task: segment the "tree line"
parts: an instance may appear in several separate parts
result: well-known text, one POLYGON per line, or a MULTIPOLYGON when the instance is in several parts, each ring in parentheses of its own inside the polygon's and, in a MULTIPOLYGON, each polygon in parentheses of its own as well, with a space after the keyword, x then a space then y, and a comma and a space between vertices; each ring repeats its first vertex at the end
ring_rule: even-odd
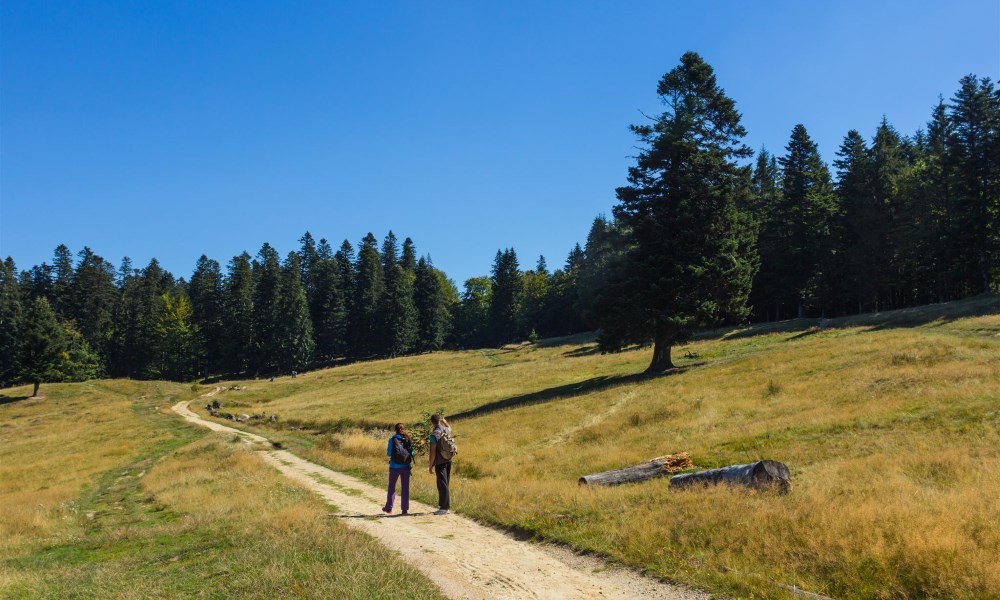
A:
POLYGON ((10 257, 0 269, 0 383, 78 380, 101 376, 185 380, 210 374, 265 375, 372 357, 389 357, 444 348, 480 347, 599 329, 601 349, 611 352, 633 344, 654 343, 653 372, 671 367, 669 348, 703 326, 808 316, 835 316, 951 300, 1000 288, 1000 93, 989 79, 966 75, 950 102, 939 100, 925 129, 902 136, 884 118, 869 141, 854 129, 846 135, 830 170, 803 124, 794 126, 782 157, 762 149, 753 161, 735 104, 717 84, 714 72, 696 53, 688 53, 657 85, 665 112, 631 128, 641 147, 611 217, 597 216, 583 245, 572 247, 564 264, 551 272, 542 256, 532 269, 522 269, 514 248, 497 250, 490 274, 465 280, 462 291, 406 238, 401 245, 392 231, 380 243, 370 232, 356 247, 346 240, 337 250, 306 232, 298 249, 283 257, 266 242, 255 256, 240 253, 225 265, 202 255, 188 281, 166 272, 155 259, 139 270, 126 257, 118 267, 84 247, 75 260, 66 245, 57 247, 52 261, 19 272, 10 257))

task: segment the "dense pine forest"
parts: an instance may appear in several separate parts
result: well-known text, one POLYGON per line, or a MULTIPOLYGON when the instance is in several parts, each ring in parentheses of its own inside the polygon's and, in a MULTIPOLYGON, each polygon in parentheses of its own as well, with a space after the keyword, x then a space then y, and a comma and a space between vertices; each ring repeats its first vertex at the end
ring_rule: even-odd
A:
POLYGON ((1000 92, 990 80, 966 75, 951 100, 936 103, 925 129, 904 136, 884 118, 868 138, 857 130, 848 131, 830 168, 803 124, 794 126, 782 155, 745 148, 738 113, 716 84, 710 68, 691 52, 659 85, 666 116, 631 128, 646 146, 611 216, 597 216, 583 246, 577 244, 560 267, 550 271, 544 257, 525 270, 513 248, 497 251, 490 274, 465 280, 461 291, 408 237, 401 243, 391 231, 380 241, 369 232, 356 246, 346 240, 336 249, 306 232, 298 249, 283 256, 271 245, 232 257, 225 265, 202 255, 188 280, 165 271, 155 259, 140 269, 125 257, 117 266, 85 247, 75 255, 64 244, 56 248, 51 262, 20 270, 8 256, 0 271, 0 383, 74 381, 103 376, 181 380, 218 375, 266 376, 355 360, 465 347, 481 347, 600 329, 605 350, 659 340, 660 331, 648 331, 650 307, 660 300, 658 326, 671 344, 687 326, 811 317, 830 317, 945 301, 1000 290, 1000 92), (715 123, 694 142, 682 134, 670 139, 678 124, 703 123, 715 123), (704 210, 722 186, 727 198, 711 215, 704 210), (698 98, 707 112, 702 116, 678 98, 698 98), (695 314, 678 326, 670 314, 695 314), (670 171, 681 158, 691 169, 670 171), (639 294, 636 279, 646 280, 639 294))

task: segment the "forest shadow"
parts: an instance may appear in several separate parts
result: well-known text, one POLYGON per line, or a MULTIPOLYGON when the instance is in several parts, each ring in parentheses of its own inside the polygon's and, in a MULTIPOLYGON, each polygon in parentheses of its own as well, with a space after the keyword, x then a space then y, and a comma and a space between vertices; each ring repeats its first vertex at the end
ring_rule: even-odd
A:
POLYGON ((965 300, 905 308, 888 311, 847 316, 827 319, 815 318, 804 318, 742 326, 733 326, 704 331, 696 335, 694 339, 742 339, 777 333, 795 334, 786 341, 799 339, 827 329, 845 329, 855 327, 866 327, 871 331, 875 331, 931 325, 945 325, 960 319, 1000 313, 1000 294, 982 294, 965 300))
MULTIPOLYGON (((554 400, 574 397, 604 390, 608 388, 620 385, 655 378, 644 373, 612 376, 599 376, 577 382, 552 387, 526 394, 510 397, 485 404, 478 407, 455 414, 449 415, 449 419, 457 420, 481 416, 505 409, 539 404, 554 400)), ((684 370, 676 369, 665 374, 667 375, 684 370)))

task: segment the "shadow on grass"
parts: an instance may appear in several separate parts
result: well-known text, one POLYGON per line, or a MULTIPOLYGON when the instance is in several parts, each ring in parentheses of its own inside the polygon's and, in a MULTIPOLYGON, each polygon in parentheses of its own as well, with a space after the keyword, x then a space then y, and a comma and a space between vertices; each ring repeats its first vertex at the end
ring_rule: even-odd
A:
MULTIPOLYGON (((526 394, 511 397, 491 402, 469 410, 449 415, 449 419, 457 420, 482 416, 498 411, 510 408, 534 405, 554 400, 573 397, 600 391, 612 387, 657 378, 643 373, 613 376, 599 376, 577 382, 549 388, 526 394)), ((683 372, 685 368, 678 368, 659 376, 665 376, 683 372)))
POLYGON ((595 345, 582 346, 562 353, 562 356, 569 357, 580 357, 591 356, 599 354, 600 350, 599 346, 595 344, 595 345))
POLYGON ((20 401, 25 400, 31 398, 31 396, 8 396, 0 394, 0 405, 3 405, 20 401))

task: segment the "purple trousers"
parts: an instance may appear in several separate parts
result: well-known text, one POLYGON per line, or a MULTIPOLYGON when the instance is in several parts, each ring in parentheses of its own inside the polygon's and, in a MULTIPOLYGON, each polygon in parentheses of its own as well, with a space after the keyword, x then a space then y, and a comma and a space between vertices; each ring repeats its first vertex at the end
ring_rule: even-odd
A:
POLYGON ((388 511, 392 510, 396 494, 395 491, 397 479, 400 479, 401 495, 401 508, 405 513, 409 508, 409 487, 411 468, 390 468, 387 495, 387 499, 384 510, 388 511))

